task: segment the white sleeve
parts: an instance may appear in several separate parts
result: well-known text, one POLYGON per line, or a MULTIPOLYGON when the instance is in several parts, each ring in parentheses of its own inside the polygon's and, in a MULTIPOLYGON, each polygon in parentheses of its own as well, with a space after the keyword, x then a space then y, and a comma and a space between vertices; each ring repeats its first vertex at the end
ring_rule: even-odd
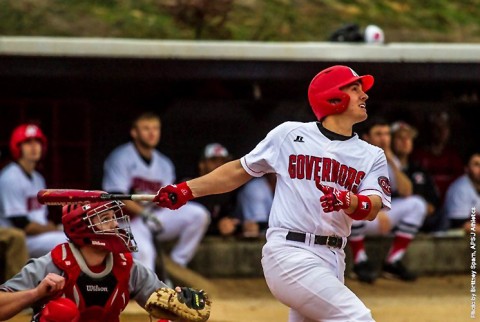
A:
POLYGON ((27 197, 24 190, 20 184, 9 179, 10 178, 4 178, 0 182, 0 202, 3 206, 2 212, 5 217, 10 217, 18 215, 28 215, 27 202, 27 197))
POLYGON ((130 190, 131 180, 129 173, 127 169, 127 165, 124 158, 122 158, 123 154, 113 151, 109 156, 104 163, 104 174, 102 184, 102 189, 108 192, 129 193, 130 190))
POLYGON ((376 159, 371 169, 366 175, 359 187, 358 193, 362 195, 376 195, 381 197, 382 201, 383 207, 390 211, 391 207, 391 190, 389 176, 388 171, 388 167, 385 155, 383 151, 379 151, 376 157, 376 159))
POLYGON ((275 172, 280 149, 282 143, 286 136, 284 133, 284 127, 281 125, 269 132, 265 138, 248 154, 241 158, 241 163, 246 172, 255 177, 260 177, 267 173, 271 173, 275 172))

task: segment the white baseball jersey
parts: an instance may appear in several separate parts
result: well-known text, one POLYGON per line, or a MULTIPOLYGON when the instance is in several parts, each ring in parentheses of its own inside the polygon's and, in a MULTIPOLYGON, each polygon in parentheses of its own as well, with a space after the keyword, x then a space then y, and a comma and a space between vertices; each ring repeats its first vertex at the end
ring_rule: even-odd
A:
MULTIPOLYGON (((37 199, 37 194, 39 190, 46 187, 44 178, 41 174, 35 171, 30 175, 26 174, 19 164, 12 162, 4 168, 0 174, 0 225, 9 227, 14 225, 7 219, 17 216, 27 216, 29 221, 44 225, 48 223, 47 212, 47 207, 39 203, 37 199)), ((51 231, 33 235, 27 235, 27 246, 30 257, 37 257, 42 256, 49 252, 55 245, 66 241, 66 237, 63 231, 51 231)))
POLYGON ((152 158, 149 164, 144 161, 136 149, 133 142, 129 142, 116 148, 109 156, 104 163, 104 169, 103 188, 105 191, 114 192, 146 194, 156 194, 161 187, 175 182, 175 170, 173 165, 169 158, 156 150, 153 151, 152 158))
POLYGON ((316 186, 316 181, 320 181, 323 185, 335 187, 341 190, 349 190, 356 194, 380 196, 384 207, 389 208, 391 202, 386 158, 382 150, 377 147, 360 140, 356 134, 346 141, 330 140, 321 133, 316 122, 305 123, 293 122, 286 122, 275 128, 248 154, 241 159, 242 166, 252 176, 261 176, 265 173, 275 172, 277 176, 275 195, 269 219, 269 227, 276 227, 326 236, 333 235, 345 237, 349 235, 352 219, 342 212, 324 213, 319 200, 323 194, 316 186))
POLYGON ((356 134, 350 138, 342 138, 331 140, 321 132, 317 122, 306 123, 288 122, 282 124, 273 130, 248 154, 241 159, 242 166, 251 176, 259 176, 273 171, 277 177, 274 199, 269 219, 269 227, 267 231, 267 242, 262 250, 262 265, 266 281, 273 295, 283 303, 290 307, 289 322, 318 321, 357 321, 370 322, 374 321, 368 308, 344 285, 345 253, 343 249, 353 220, 342 211, 328 213, 324 213, 319 199, 323 194, 317 187, 317 182, 342 190, 348 190, 357 194, 381 196, 384 207, 390 208, 390 192, 386 159, 382 150, 359 139, 356 134), (318 244, 315 235, 330 236, 334 235, 343 237, 342 246, 338 248, 318 244), (305 240, 290 240, 287 235, 292 231, 305 234, 305 240))
POLYGON ((0 174, 0 225, 5 226, 12 226, 8 218, 21 215, 26 215, 30 221, 42 224, 47 224, 47 206, 40 204, 37 200, 37 194, 39 190, 46 187, 44 177, 35 170, 30 176, 24 171, 18 163, 12 162, 3 169, 0 174))
MULTIPOLYGON (((145 194, 156 194, 161 187, 175 182, 175 171, 174 166, 170 159, 158 151, 154 150, 150 161, 146 162, 140 155, 132 141, 116 148, 104 162, 103 190, 110 192, 145 194)), ((190 202, 178 210, 173 210, 158 207, 153 203, 145 201, 144 206, 155 214, 162 223, 163 231, 155 237, 162 241, 167 240, 178 239, 169 256, 178 264, 184 266, 193 258, 197 247, 202 239, 210 221, 210 215, 207 209, 198 203, 190 202)), ((132 255, 150 269, 155 270, 156 251, 151 232, 142 219, 137 217, 132 219, 131 228, 140 250, 132 255)))
POLYGON ((472 208, 476 207, 476 214, 480 213, 480 195, 476 190, 467 174, 464 174, 453 182, 450 186, 447 191, 444 205, 447 217, 450 219, 470 219, 472 208))

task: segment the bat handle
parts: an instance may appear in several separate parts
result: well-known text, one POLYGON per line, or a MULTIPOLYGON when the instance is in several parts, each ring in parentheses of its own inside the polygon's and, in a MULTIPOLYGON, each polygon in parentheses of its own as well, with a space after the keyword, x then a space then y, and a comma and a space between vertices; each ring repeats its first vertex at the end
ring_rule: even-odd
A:
POLYGON ((177 195, 174 193, 169 193, 168 196, 170 200, 173 203, 171 204, 176 204, 177 200, 177 195))

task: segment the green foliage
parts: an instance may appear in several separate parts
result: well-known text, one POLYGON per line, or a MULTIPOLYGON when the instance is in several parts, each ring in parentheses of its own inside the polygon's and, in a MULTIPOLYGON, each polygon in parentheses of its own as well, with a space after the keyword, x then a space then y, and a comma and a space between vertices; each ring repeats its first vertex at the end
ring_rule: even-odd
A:
POLYGON ((411 0, 219 0, 36 0, 0 0, 0 35, 103 37, 143 38, 156 39, 200 39, 223 40, 292 41, 324 41, 336 29, 347 23, 358 23, 362 28, 369 24, 376 24, 385 31, 387 42, 480 42, 480 0, 427 0, 423 1, 411 0))

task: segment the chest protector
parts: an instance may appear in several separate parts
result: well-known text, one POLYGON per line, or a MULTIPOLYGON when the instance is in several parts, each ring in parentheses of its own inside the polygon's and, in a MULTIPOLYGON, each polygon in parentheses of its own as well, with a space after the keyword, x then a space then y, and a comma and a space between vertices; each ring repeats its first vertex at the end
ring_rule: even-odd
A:
POLYGON ((68 243, 64 243, 56 246, 51 253, 54 264, 64 272, 66 281, 62 296, 70 299, 75 302, 80 312, 80 321, 91 322, 118 322, 120 313, 124 310, 128 303, 130 298, 128 289, 129 285, 130 273, 133 262, 132 257, 130 253, 112 253, 113 257, 113 263, 111 272, 99 273, 100 276, 92 276, 81 269, 84 263, 80 265, 74 255, 68 243))

